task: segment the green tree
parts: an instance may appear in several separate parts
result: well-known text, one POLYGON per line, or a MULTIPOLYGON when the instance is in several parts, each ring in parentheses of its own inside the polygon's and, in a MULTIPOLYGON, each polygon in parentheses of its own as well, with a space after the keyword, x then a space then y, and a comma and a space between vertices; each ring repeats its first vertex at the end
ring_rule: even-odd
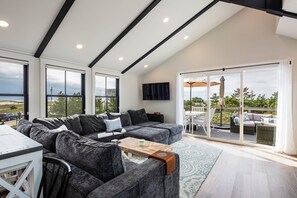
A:
POLYGON ((117 101, 115 97, 110 98, 108 100, 107 107, 107 111, 110 112, 116 112, 117 110, 117 101))
MULTIPOLYGON (((82 98, 80 97, 70 97, 69 99, 68 97, 67 106, 67 115, 81 114, 83 112, 82 105, 82 98)), ((82 94, 78 93, 74 93, 74 96, 79 96, 82 94)))
POLYGON ((274 92, 270 98, 268 100, 267 98, 266 104, 267 102, 267 107, 273 108, 277 108, 278 93, 279 92, 274 92))
MULTIPOLYGON (((49 102, 48 107, 48 117, 59 117, 66 116, 66 98, 64 97, 58 97, 56 98, 58 99, 53 102, 49 102)), ((64 95, 61 90, 58 94, 59 95, 64 95)))
POLYGON ((96 114, 104 113, 105 111, 105 103, 106 105, 105 100, 104 102, 102 98, 96 98, 95 101, 95 105, 96 111, 95 109, 96 114))
POLYGON ((259 94, 254 102, 254 107, 259 107, 266 108, 267 106, 267 104, 265 94, 259 94))
MULTIPOLYGON (((256 95, 252 90, 250 92, 248 87, 244 87, 243 92, 243 96, 246 101, 246 99, 249 100, 253 100, 256 95)), ((240 98, 240 88, 237 88, 231 96, 232 97, 234 97, 238 99, 240 98)))
MULTIPOLYGON (((62 92, 61 90, 58 94, 59 95, 62 97, 57 96, 57 100, 56 100, 52 102, 48 102, 48 116, 51 117, 61 117, 66 116, 66 98, 62 92)), ((68 97, 67 104, 67 115, 79 114, 82 113, 83 109, 82 108, 82 98, 76 96, 81 96, 80 92, 73 94, 73 97, 68 97)))
POLYGON ((219 99, 219 95, 218 97, 217 93, 214 93, 210 98, 211 103, 211 107, 217 107, 218 105, 219 99))

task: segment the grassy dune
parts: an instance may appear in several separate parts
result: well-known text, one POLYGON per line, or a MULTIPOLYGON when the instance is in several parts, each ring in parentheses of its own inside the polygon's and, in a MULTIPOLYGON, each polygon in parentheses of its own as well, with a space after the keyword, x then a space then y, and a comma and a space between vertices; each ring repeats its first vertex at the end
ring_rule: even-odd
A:
POLYGON ((13 113, 24 112, 24 104, 23 102, 9 101, 0 101, 0 113, 13 113))

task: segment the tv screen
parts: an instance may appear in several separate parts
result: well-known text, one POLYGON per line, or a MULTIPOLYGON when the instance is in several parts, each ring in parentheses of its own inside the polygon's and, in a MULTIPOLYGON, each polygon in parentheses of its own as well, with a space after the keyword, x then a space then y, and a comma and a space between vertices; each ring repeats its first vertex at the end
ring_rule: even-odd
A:
POLYGON ((163 83, 153 83, 143 84, 143 100, 170 100, 170 95, 169 82, 165 82, 163 83))

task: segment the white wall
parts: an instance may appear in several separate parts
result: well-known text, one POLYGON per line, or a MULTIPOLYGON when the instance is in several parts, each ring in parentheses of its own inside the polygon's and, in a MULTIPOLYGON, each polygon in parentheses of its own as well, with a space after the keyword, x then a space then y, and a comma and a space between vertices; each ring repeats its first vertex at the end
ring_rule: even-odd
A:
MULTIPOLYGON (((147 101, 143 102, 144 107, 150 111, 159 111, 165 114, 165 120, 171 122, 175 122, 175 89, 176 85, 175 81, 176 75, 179 72, 198 70, 203 70, 213 68, 219 68, 247 64, 263 62, 269 62, 277 60, 289 59, 293 61, 293 97, 294 105, 293 120, 297 121, 297 44, 297 40, 292 39, 275 34, 276 26, 276 17, 263 12, 245 8, 234 16, 211 31, 188 47, 173 56, 154 70, 142 77, 143 82, 160 82, 169 81, 171 88, 171 101, 161 102, 153 102, 147 101)), ((295 121, 294 131, 297 131, 297 123, 295 121)), ((296 133, 296 143, 297 141, 297 132, 296 133)))
POLYGON ((142 107, 141 98, 142 100, 141 89, 141 83, 139 78, 138 75, 134 74, 129 74, 125 73, 127 74, 121 75, 120 82, 120 110, 121 112, 126 111, 130 109, 138 109, 142 107))

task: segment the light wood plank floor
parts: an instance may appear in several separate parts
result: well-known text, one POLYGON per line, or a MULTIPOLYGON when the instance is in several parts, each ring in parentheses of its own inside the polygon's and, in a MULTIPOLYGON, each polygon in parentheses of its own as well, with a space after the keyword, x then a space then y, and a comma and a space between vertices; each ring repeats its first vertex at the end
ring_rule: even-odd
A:
POLYGON ((210 173, 202 185, 195 198, 266 198, 297 198, 297 159, 294 157, 288 157, 273 153, 273 152, 266 149, 247 146, 241 146, 199 139, 198 141, 202 141, 210 145, 223 149, 223 151, 210 173))

